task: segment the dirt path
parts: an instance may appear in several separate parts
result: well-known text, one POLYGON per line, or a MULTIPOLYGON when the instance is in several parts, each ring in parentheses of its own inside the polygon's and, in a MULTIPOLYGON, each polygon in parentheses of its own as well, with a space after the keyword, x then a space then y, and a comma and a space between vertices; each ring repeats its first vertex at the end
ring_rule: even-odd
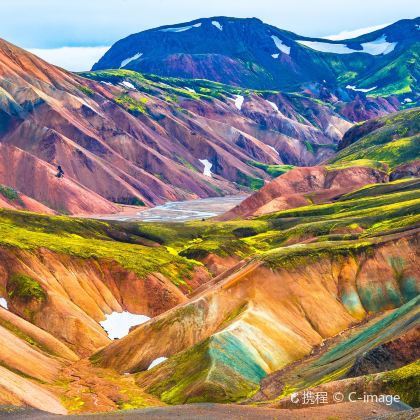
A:
POLYGON ((405 420, 418 418, 419 410, 404 411, 396 412, 394 408, 373 403, 354 402, 291 410, 275 409, 269 409, 247 406, 215 404, 209 403, 149 408, 113 413, 103 413, 94 415, 62 416, 51 415, 35 410, 28 410, 16 409, 8 412, 0 407, 0 418, 16 419, 45 420, 73 419, 86 420, 120 419, 169 420, 177 419, 188 420, 315 420, 353 420, 383 418, 390 416, 394 419, 405 420))

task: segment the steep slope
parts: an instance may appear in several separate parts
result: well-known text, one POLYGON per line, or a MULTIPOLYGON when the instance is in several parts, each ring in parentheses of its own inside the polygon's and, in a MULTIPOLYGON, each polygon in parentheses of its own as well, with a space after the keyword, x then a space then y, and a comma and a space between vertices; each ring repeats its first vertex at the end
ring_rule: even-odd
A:
POLYGON ((240 19, 229 17, 212 17, 148 30, 129 36, 115 43, 107 53, 93 66, 93 70, 122 68, 167 76, 209 79, 220 82, 253 88, 297 90, 301 86, 314 82, 322 83, 324 80, 332 86, 340 86, 347 89, 384 95, 397 94, 414 94, 412 100, 417 101, 419 69, 417 61, 419 36, 418 28, 419 18, 399 21, 388 27, 357 38, 338 41, 305 37, 268 25, 256 18, 240 19))
POLYGON ((341 378, 368 351, 395 339, 404 340, 417 322, 419 281, 418 246, 419 218, 419 180, 409 180, 371 185, 349 193, 331 203, 291 209, 246 221, 215 222, 210 220, 184 223, 116 223, 4 210, 0 213, 0 307, 0 330, 1 398, 2 404, 27 405, 55 412, 93 412, 188 402, 209 401, 229 402, 248 398, 262 384, 269 384, 267 395, 281 396, 284 390, 277 380, 297 363, 303 377, 286 376, 291 384, 314 386, 341 378), (109 316, 128 314, 155 317, 146 322, 144 318, 112 342, 101 324, 109 316))
POLYGON ((33 324, 52 334, 78 354, 85 356, 110 342, 107 333, 99 323, 108 315, 126 312, 139 315, 154 316, 186 300, 185 294, 209 279, 209 275, 198 263, 171 253, 169 249, 148 238, 155 238, 153 231, 145 227, 143 233, 136 226, 63 218, 50 218, 46 216, 2 210, 0 214, 0 296, 10 310, 33 324))
POLYGON ((337 166, 342 165, 349 165, 352 161, 364 159, 378 161, 387 164, 391 171, 400 165, 405 165, 420 159, 420 108, 404 111, 381 118, 368 121, 364 124, 355 126, 346 133, 339 145, 339 153, 329 161, 330 163, 337 166))
MULTIPOLYGON (((149 392, 170 404, 203 401, 233 401, 247 397, 265 376, 307 355, 325 340, 366 319, 367 315, 398 307, 417 296, 419 287, 418 256, 418 216, 410 216, 418 211, 418 187, 405 192, 395 192, 393 184, 389 184, 390 191, 381 195, 337 202, 329 206, 315 205, 295 210, 276 213, 270 218, 258 219, 244 223, 232 222, 221 224, 219 230, 207 231, 207 237, 181 245, 181 255, 202 258, 212 252, 224 254, 253 257, 216 278, 193 293, 190 301, 171 310, 138 327, 127 336, 97 353, 92 359, 97 365, 117 368, 121 372, 139 372, 137 382, 149 392), (170 358, 149 371, 144 372, 153 360, 162 356, 170 358)), ((400 312, 405 314, 399 327, 391 327, 388 334, 401 334, 415 321, 416 302, 412 301, 400 312)), ((356 358, 357 351, 349 356, 356 358)))
POLYGON ((118 212, 118 204, 152 205, 166 201, 237 193, 241 189, 257 189, 272 177, 267 165, 291 164, 296 165, 314 164, 333 155, 336 144, 351 124, 342 117, 329 104, 307 96, 245 90, 204 81, 174 80, 143 76, 135 72, 119 71, 88 73, 89 80, 57 68, 5 41, 0 42, 0 183, 12 188, 53 210, 75 214, 118 212), (65 170, 64 179, 54 177, 58 164, 65 170))
POLYGON ((338 145, 339 152, 323 166, 310 168, 296 168, 284 175, 280 176, 249 197, 227 213, 218 217, 221 220, 259 215, 293 207, 303 206, 310 202, 318 203, 327 202, 356 188, 367 184, 402 179, 408 177, 417 177, 419 173, 420 143, 419 132, 420 110, 416 109, 402 111, 385 117, 370 120, 365 123, 353 126, 345 135, 338 145))

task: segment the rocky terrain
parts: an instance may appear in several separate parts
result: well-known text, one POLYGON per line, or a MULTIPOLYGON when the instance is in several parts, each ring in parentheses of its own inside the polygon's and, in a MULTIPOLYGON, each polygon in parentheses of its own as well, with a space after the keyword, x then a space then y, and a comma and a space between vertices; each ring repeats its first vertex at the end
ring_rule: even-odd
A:
POLYGON ((310 203, 319 203, 342 196, 358 187, 369 184, 378 183, 410 177, 417 177, 419 173, 420 141, 420 113, 419 108, 372 120, 360 125, 356 125, 348 131, 338 145, 339 152, 323 166, 307 168, 295 168, 283 176, 279 177, 226 213, 218 218, 221 220, 258 215, 306 205, 310 203))
MULTIPOLYGON (((0 133, 0 184, 38 202, 22 206, 16 200, 8 201, 8 206, 69 214, 96 214, 118 212, 121 204, 149 206, 171 201, 223 195, 258 189, 273 177, 285 172, 295 165, 313 165, 333 156, 338 142, 351 125, 351 119, 339 100, 333 97, 324 102, 312 94, 288 94, 275 91, 255 91, 204 81, 162 78, 144 75, 126 70, 100 71, 76 75, 50 65, 37 57, 6 42, 0 41, 0 106, 2 123, 0 133), (64 169, 64 178, 56 178, 58 164, 64 169)), ((361 98, 367 110, 361 110, 357 118, 366 118, 370 113, 368 103, 375 110, 374 115, 395 111, 400 103, 361 98)))
POLYGON ((325 197, 326 202, 279 211, 248 220, 218 222, 198 221, 182 223, 120 223, 33 214, 4 210, 0 213, 1 284, 0 293, 4 309, 0 309, 0 361, 2 368, 1 405, 29 406, 56 413, 97 412, 158 405, 200 402, 260 402, 280 410, 289 410, 290 394, 307 388, 362 392, 366 389, 398 393, 406 404, 415 406, 416 363, 409 367, 415 355, 410 349, 418 339, 418 230, 419 180, 411 178, 371 184, 336 198, 325 197), (112 342, 102 324, 109 315, 126 313, 152 317, 112 342), (367 362, 379 348, 387 349, 387 360, 374 367, 367 362), (365 374, 375 375, 369 388, 363 388, 365 374))
MULTIPOLYGON (((419 298, 420 166, 419 109, 401 100, 400 94, 375 99, 355 90, 345 100, 342 86, 316 80, 294 92, 250 88, 203 80, 137 73, 143 54, 117 67, 110 59, 120 60, 121 44, 116 44, 101 62, 115 67, 75 75, 51 65, 5 41, 0 41, 0 417, 33 418, 112 413, 141 418, 203 418, 217 412, 220 418, 329 418, 338 414, 342 419, 367 418, 375 415, 415 417, 419 401, 419 298), (212 219, 212 206, 190 205, 201 216, 168 221, 168 208, 158 221, 118 215, 122 205, 142 208, 171 201, 238 194, 249 194, 238 206, 212 219), (366 393, 398 395, 402 402, 389 405, 351 400, 351 396, 363 397, 366 393), (304 405, 302 394, 309 391, 330 396, 322 404, 304 405), (343 400, 330 399, 337 391, 343 400)), ((278 38, 270 38, 283 55, 290 39, 290 52, 314 60, 307 44, 317 42, 269 27, 256 20, 218 21, 201 20, 188 26, 162 27, 162 49, 170 48, 172 36, 210 30, 236 35, 241 25, 255 25, 256 39, 262 42, 275 30, 278 38)), ((410 49, 412 39, 398 37, 417 20, 400 22, 383 30, 387 38, 379 43, 374 42, 382 33, 368 34, 339 48, 358 50, 393 42, 393 50, 374 55, 380 62, 410 49)), ((153 31, 128 38, 137 41, 155 36, 153 31)), ((350 56, 366 57, 363 51, 343 58, 351 70, 350 56)), ((376 61, 369 61, 374 77, 376 61)))

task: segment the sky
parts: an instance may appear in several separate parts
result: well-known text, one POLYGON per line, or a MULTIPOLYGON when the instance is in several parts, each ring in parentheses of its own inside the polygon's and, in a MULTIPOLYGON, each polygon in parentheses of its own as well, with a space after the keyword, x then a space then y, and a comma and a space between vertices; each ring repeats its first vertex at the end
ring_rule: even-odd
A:
POLYGON ((388 24, 404 18, 413 18, 420 15, 420 1, 416 0, 224 0, 28 0, 1 0, 1 16, 0 37, 26 49, 31 50, 49 61, 71 70, 86 70, 116 41, 133 33, 159 26, 183 22, 199 18, 215 16, 256 17, 275 26, 308 36, 323 37, 341 34, 342 39, 348 37, 348 32, 359 31, 355 34, 368 33, 370 28, 388 24))

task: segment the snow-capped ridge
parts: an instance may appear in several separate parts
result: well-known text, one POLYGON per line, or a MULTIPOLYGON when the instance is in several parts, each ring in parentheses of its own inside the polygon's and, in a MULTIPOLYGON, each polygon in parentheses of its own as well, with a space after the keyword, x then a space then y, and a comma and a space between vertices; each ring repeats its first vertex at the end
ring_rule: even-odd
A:
POLYGON ((348 47, 347 44, 332 43, 317 41, 313 41, 297 40, 298 43, 305 46, 317 51, 328 53, 343 54, 362 53, 366 53, 371 55, 375 55, 388 54, 394 50, 398 42, 393 42, 391 43, 386 40, 386 35, 382 35, 382 36, 373 41, 360 44, 362 49, 358 50, 348 47))

